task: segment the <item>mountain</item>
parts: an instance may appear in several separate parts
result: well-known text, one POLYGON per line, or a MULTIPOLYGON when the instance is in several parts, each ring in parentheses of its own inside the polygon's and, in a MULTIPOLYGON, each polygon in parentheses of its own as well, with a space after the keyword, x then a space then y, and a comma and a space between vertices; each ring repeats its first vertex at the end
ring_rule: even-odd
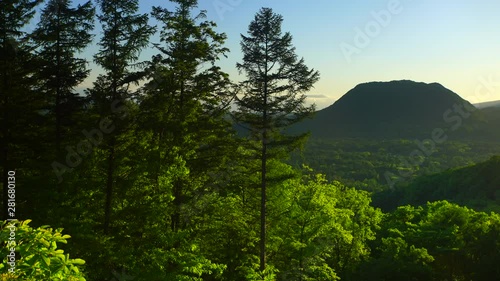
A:
POLYGON ((389 210, 401 205, 409 204, 414 205, 423 205, 430 201, 446 200, 473 208, 477 210, 492 211, 500 211, 500 156, 493 156, 487 161, 470 166, 453 169, 437 174, 418 177, 413 181, 406 185, 396 187, 395 190, 387 190, 374 195, 374 204, 384 209, 389 210))
POLYGON ((500 100, 498 101, 493 101, 478 103, 474 104, 475 107, 479 109, 489 108, 493 107, 498 108, 500 108, 500 100))
POLYGON ((306 120, 293 127, 290 132, 296 133, 310 130, 313 137, 329 138, 356 137, 394 137, 401 138, 430 136, 436 128, 441 128, 446 132, 462 130, 471 130, 470 124, 466 124, 465 119, 469 118, 469 112, 476 110, 474 106, 450 90, 437 83, 425 83, 406 80, 401 81, 379 82, 372 82, 360 84, 348 92, 332 105, 317 112, 313 119, 306 120))

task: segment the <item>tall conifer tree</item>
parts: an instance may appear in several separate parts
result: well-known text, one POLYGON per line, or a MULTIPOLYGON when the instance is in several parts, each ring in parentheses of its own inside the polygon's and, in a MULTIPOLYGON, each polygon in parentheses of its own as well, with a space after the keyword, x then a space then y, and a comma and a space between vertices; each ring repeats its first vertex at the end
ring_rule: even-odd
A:
POLYGON ((1 0, 0 5, 0 117, 0 145, 1 149, 0 164, 2 166, 3 210, 2 214, 4 219, 13 218, 8 215, 8 173, 19 168, 20 161, 15 161, 23 157, 27 157, 26 144, 28 137, 38 115, 36 110, 41 108, 33 102, 39 99, 34 97, 30 87, 32 83, 30 79, 34 71, 29 62, 32 61, 32 50, 26 42, 26 35, 23 29, 35 15, 35 8, 42 0, 1 0))
POLYGON ((112 134, 105 138, 104 144, 107 156, 106 165, 104 221, 104 232, 109 233, 113 203, 114 187, 118 176, 116 171, 120 157, 119 152, 125 152, 123 135, 130 123, 125 120, 119 121, 125 115, 123 110, 115 110, 123 107, 126 102, 130 101, 132 92, 128 89, 131 82, 137 83, 140 77, 133 71, 139 57, 140 52, 148 45, 150 36, 154 33, 154 28, 148 25, 148 14, 137 14, 139 7, 138 0, 97 0, 101 12, 98 17, 103 29, 103 35, 99 43, 100 49, 95 56, 95 61, 104 69, 105 74, 100 76, 90 94, 93 106, 97 109, 101 122, 104 118, 115 115, 112 134))
POLYGON ((154 161, 155 165, 154 182, 158 186, 158 178, 172 162, 175 157, 181 157, 190 171, 189 179, 176 179, 173 190, 175 208, 171 217, 171 228, 175 232, 181 228, 181 207, 193 194, 187 190, 187 185, 193 185, 195 176, 208 173, 207 162, 211 163, 210 167, 216 168, 225 154, 221 149, 226 139, 229 125, 223 118, 229 104, 229 77, 215 64, 228 50, 223 46, 226 36, 215 31, 215 23, 202 20, 206 17, 204 10, 194 17, 191 11, 197 7, 197 1, 189 0, 173 0, 179 6, 172 12, 162 7, 154 7, 152 15, 163 25, 160 36, 161 42, 155 46, 161 52, 153 58, 150 68, 152 79, 145 87, 145 94, 141 104, 144 122, 142 126, 153 133, 154 161))
POLYGON ((283 129, 311 115, 314 110, 314 106, 306 107, 304 103, 306 97, 304 93, 311 89, 314 83, 319 80, 319 73, 308 68, 305 64, 303 59, 298 59, 292 44, 292 36, 287 32, 283 34, 281 28, 283 17, 275 13, 269 8, 262 8, 256 15, 254 20, 250 23, 247 36, 242 35, 241 48, 244 56, 242 62, 237 64, 237 68, 246 74, 247 79, 241 83, 244 93, 237 101, 238 110, 234 115, 237 121, 250 127, 251 139, 258 141, 260 146, 257 150, 258 156, 261 160, 261 211, 260 256, 260 271, 265 270, 266 262, 266 191, 268 179, 266 166, 268 159, 285 156, 296 148, 305 140, 306 134, 298 136, 287 136, 282 133, 283 129))
POLYGON ((36 76, 40 85, 40 91, 44 93, 48 102, 48 110, 53 118, 54 129, 49 131, 54 132, 54 146, 57 153, 57 158, 61 159, 62 144, 64 137, 71 131, 70 127, 77 109, 82 106, 83 100, 74 90, 88 76, 87 59, 76 57, 79 53, 91 43, 95 10, 90 1, 72 8, 72 0, 49 0, 43 10, 40 20, 32 36, 38 48, 37 55, 40 66, 36 76))

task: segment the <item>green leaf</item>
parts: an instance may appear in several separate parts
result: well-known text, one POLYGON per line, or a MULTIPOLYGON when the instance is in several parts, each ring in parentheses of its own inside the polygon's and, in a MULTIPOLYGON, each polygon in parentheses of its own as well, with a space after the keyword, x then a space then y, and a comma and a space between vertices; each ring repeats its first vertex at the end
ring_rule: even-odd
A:
POLYGON ((82 259, 75 259, 71 260, 71 263, 77 265, 81 265, 85 264, 85 261, 82 259))
POLYGON ((50 266, 50 258, 46 257, 47 256, 42 256, 43 261, 44 261, 47 266, 50 266))
POLYGON ((40 242, 45 246, 48 248, 50 247, 50 243, 44 239, 42 239, 44 238, 40 239, 40 242))

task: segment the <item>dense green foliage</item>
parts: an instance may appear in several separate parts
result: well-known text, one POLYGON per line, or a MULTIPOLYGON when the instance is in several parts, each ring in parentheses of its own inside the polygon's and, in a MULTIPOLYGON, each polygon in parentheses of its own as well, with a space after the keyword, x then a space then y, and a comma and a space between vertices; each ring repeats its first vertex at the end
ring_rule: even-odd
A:
POLYGON ((446 200, 471 207, 475 209, 500 212, 500 191, 498 188, 500 185, 500 157, 496 156, 487 161, 466 167, 451 169, 441 173, 419 177, 410 183, 397 185, 395 190, 388 190, 377 195, 378 200, 391 204, 382 207, 390 209, 400 205, 410 204, 415 205, 422 205, 429 201, 446 200), (384 199, 388 197, 392 200, 384 199))
MULTIPOLYGON (((281 33, 282 17, 265 8, 258 12, 241 44, 245 55, 238 67, 246 74, 246 80, 236 84, 217 64, 229 51, 225 46, 226 37, 204 11, 198 11, 196 0, 171 0, 172 8, 153 7, 151 14, 158 26, 148 26, 149 15, 139 13, 139 1, 98 0, 96 12, 90 2, 75 7, 71 1, 46 1, 35 30, 29 34, 23 29, 34 15, 35 7, 43 1, 8 0, 0 2, 0 52, 2 206, 6 217, 8 207, 15 207, 16 265, 14 276, 7 276, 12 230, 6 222, 1 228, 2 280, 85 280, 94 281, 247 280, 290 281, 321 280, 500 280, 500 216, 480 211, 499 211, 498 169, 500 149, 498 142, 480 142, 471 138, 428 143, 431 131, 418 140, 383 137, 375 139, 312 139, 305 143, 304 135, 289 135, 285 129, 310 114, 314 107, 304 106, 304 95, 319 77, 296 56, 289 33, 281 33), (102 27, 94 60, 103 70, 83 94, 76 90, 90 72, 81 51, 91 42, 94 19, 102 27), (230 114, 252 131, 242 138, 233 129, 230 114), (148 47, 153 37, 160 41, 152 43, 154 54, 149 60, 139 61, 141 51, 148 47), (305 150, 295 152, 304 142, 305 150)), ((440 85, 418 85, 449 101, 463 101, 440 85)), ((499 115, 492 109, 476 113, 473 119, 493 127, 499 115)), ((443 102, 432 107, 435 114, 442 110, 443 102)), ((389 119, 392 103, 382 109, 389 119)), ((406 97, 423 98, 411 90, 406 97)))
POLYGON ((499 241, 500 217, 497 213, 488 214, 479 212, 444 201, 437 201, 421 207, 404 206, 391 213, 384 216, 383 227, 378 233, 378 237, 373 245, 374 253, 368 262, 363 265, 359 273, 361 280, 465 280, 497 280, 500 276, 500 270, 496 265, 500 257, 499 241))
POLYGON ((500 152, 500 146, 496 142, 450 141, 432 147, 427 144, 423 145, 417 140, 411 140, 399 139, 382 141, 362 139, 316 139, 312 138, 307 144, 303 153, 295 153, 289 162, 297 167, 303 164, 309 165, 316 170, 325 174, 328 180, 336 180, 363 190, 373 192, 374 205, 381 208, 385 211, 392 211, 398 206, 408 204, 422 205, 429 201, 446 200, 483 211, 498 211, 498 159, 500 152), (432 152, 416 160, 410 156, 415 151, 423 151, 428 149, 432 152))
POLYGON ((0 234, 2 241, 9 241, 1 248, 2 263, 0 266, 0 275, 3 280, 20 280, 35 281, 39 280, 82 281, 86 281, 81 272, 81 266, 86 262, 81 259, 70 259, 69 254, 65 254, 63 249, 58 249, 57 243, 61 243, 66 244, 70 235, 62 235, 62 229, 52 229, 47 226, 42 226, 35 229, 29 226, 30 220, 20 221, 4 222, 1 227, 0 234))

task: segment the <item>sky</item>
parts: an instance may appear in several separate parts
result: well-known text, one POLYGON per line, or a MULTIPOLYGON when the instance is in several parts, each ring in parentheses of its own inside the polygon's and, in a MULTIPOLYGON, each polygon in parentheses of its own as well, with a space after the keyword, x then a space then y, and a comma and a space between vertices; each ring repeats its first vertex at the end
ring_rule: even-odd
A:
MULTIPOLYGON (((321 78, 308 94, 308 103, 315 103, 319 109, 329 106, 357 84, 374 81, 409 80, 430 83, 437 82, 473 103, 500 100, 500 16, 500 1, 496 0, 291 0, 199 0, 199 9, 207 10, 207 19, 217 23, 217 31, 227 34, 226 46, 231 50, 228 56, 220 61, 220 66, 236 81, 243 79, 236 69, 236 63, 241 61, 240 34, 246 34, 249 24, 261 7, 268 7, 283 17, 282 31, 291 33, 297 55, 304 58, 306 65, 320 72, 321 78)), ((140 0, 140 13, 149 13, 152 6, 162 6, 173 10, 174 6, 169 0, 140 0)), ((90 86, 93 79, 100 71, 96 64, 91 64, 92 75, 82 87, 90 86)), ((141 59, 145 61, 157 52, 151 48, 142 52, 141 59)), ((92 46, 81 55, 90 58, 97 48, 92 46)), ((158 42, 158 36, 151 38, 151 43, 158 42)), ((99 30, 96 29, 96 43, 99 38, 99 30)), ((75 0, 74 4, 85 1, 75 0)))

